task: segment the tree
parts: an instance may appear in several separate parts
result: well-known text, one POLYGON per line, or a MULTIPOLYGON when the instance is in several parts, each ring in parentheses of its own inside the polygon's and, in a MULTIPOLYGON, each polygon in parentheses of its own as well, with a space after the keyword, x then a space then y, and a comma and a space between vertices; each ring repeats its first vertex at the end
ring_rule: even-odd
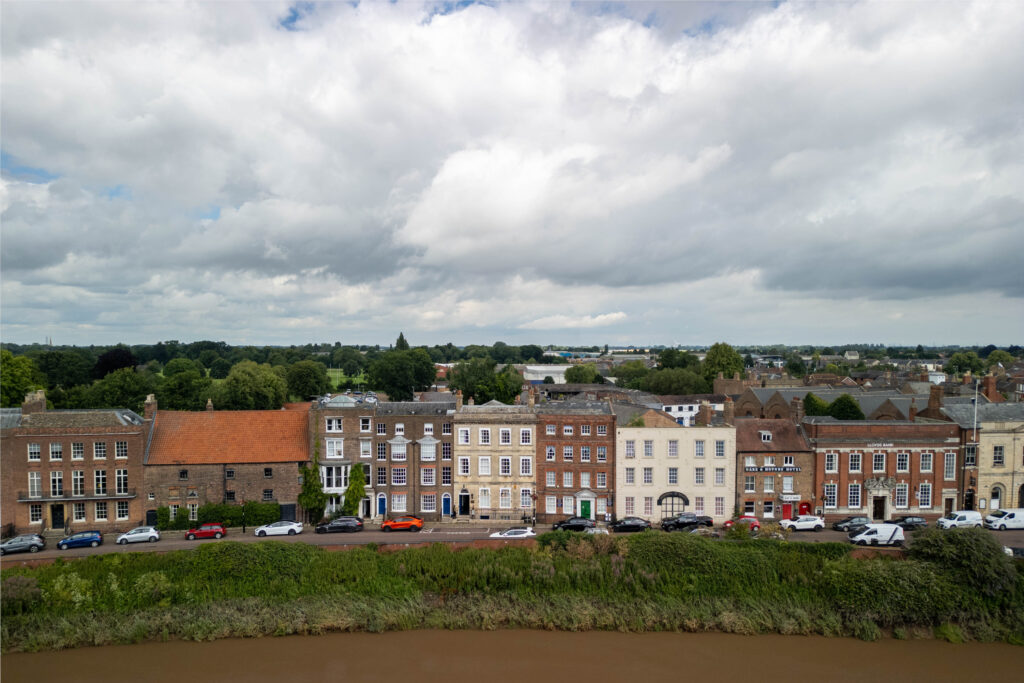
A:
POLYGON ((201 369, 193 360, 183 357, 179 357, 167 362, 163 369, 163 374, 165 378, 169 378, 179 373, 186 372, 195 372, 205 376, 205 371, 201 369))
POLYGON ((350 471, 349 484, 345 491, 342 512, 345 515, 357 515, 359 511, 360 503, 366 495, 365 490, 365 477, 363 468, 361 464, 356 463, 352 465, 350 471))
MULTIPOLYGON (((317 438, 311 465, 305 465, 300 468, 300 473, 302 477, 302 487, 297 500, 307 516, 308 521, 314 523, 323 518, 328 496, 324 493, 319 470, 320 439, 317 438)), ((362 466, 356 465, 360 470, 362 466)))
POLYGON ((173 410, 197 411, 204 409, 207 399, 212 397, 211 390, 212 380, 202 375, 196 369, 175 373, 161 385, 157 392, 158 401, 161 408, 173 410))
POLYGON ((391 351, 383 354, 371 363, 367 372, 368 383, 373 389, 385 392, 390 400, 397 401, 407 401, 412 400, 416 383, 415 369, 410 355, 405 351, 391 351))
POLYGON ((785 365, 787 372, 794 377, 803 377, 806 373, 806 366, 801 357, 798 354, 794 353, 789 355, 785 365))
POLYGON ((319 396, 325 394, 330 388, 330 382, 326 368, 322 363, 309 360, 303 360, 295 363, 287 368, 286 378, 289 395, 303 400, 311 396, 319 396))
POLYGON ((1002 364, 1005 369, 1015 362, 1016 359, 1012 355, 1005 351, 997 349, 991 352, 988 356, 986 360, 990 368, 995 366, 998 364, 1002 364))
POLYGON ((657 395, 680 395, 709 393, 709 387, 707 382, 703 377, 692 370, 679 367, 652 371, 645 376, 641 384, 641 389, 657 395))
POLYGON ((580 365, 575 365, 567 369, 565 373, 565 379, 566 383, 575 384, 588 384, 599 383, 600 376, 594 364, 582 364, 580 365))
POLYGON ((88 407, 95 408, 126 408, 142 415, 144 408, 144 402, 147 395, 153 393, 157 393, 158 382, 155 376, 147 372, 138 372, 132 367, 125 367, 110 373, 90 387, 87 393, 88 407))
POLYGON ((365 357, 356 349, 349 346, 336 349, 332 355, 332 365, 339 367, 346 376, 353 377, 360 375, 365 367, 366 361, 365 357))
POLYGON ((21 406, 28 392, 39 387, 36 378, 37 368, 27 356, 14 356, 8 349, 3 349, 0 353, 0 393, 3 407, 16 407, 21 406))
POLYGON ((695 369, 700 367, 700 362, 698 358, 692 354, 686 351, 681 351, 674 349, 665 349, 658 355, 658 366, 660 369, 685 368, 695 369))
POLYGON ((825 401, 816 396, 813 392, 809 392, 804 399, 804 411, 806 416, 824 416, 829 415, 829 404, 825 401))
POLYGON ((555 384, 555 381, 553 377, 549 375, 546 375, 543 379, 542 383, 545 384, 555 384))
POLYGON ((742 357, 729 344, 720 342, 715 344, 708 350, 703 366, 703 376, 710 384, 717 376, 721 372, 725 378, 731 378, 736 373, 742 373, 744 368, 742 357))
POLYGON ((639 389, 642 380, 650 371, 642 360, 634 360, 622 364, 615 368, 616 384, 621 387, 632 388, 639 389))
POLYGON ((287 384, 269 364, 258 364, 253 361, 243 361, 233 366, 227 377, 219 387, 216 395, 215 404, 216 408, 232 410, 279 409, 283 404, 287 395, 287 384))
POLYGON ((519 347, 519 354, 523 361, 528 362, 539 362, 543 360, 544 356, 543 349, 537 345, 524 345, 519 347))
POLYGON ((69 388, 76 385, 86 384, 91 381, 91 371, 93 364, 85 359, 81 354, 70 351, 53 350, 42 353, 35 360, 37 367, 46 375, 48 388, 69 388))
POLYGON ((98 358, 93 370, 93 376, 97 379, 101 379, 112 372, 124 368, 134 368, 138 363, 136 358, 128 348, 123 346, 119 346, 110 350, 103 354, 98 358))
POLYGON ((456 364, 449 376, 449 385, 452 389, 461 390, 467 400, 472 397, 476 403, 485 403, 491 400, 496 400, 507 403, 512 403, 521 391, 523 379, 511 365, 507 365, 499 372, 495 371, 496 363, 488 358, 475 358, 456 364))
POLYGON ((958 352, 953 354, 947 363, 944 368, 947 373, 956 374, 964 374, 969 371, 973 374, 977 374, 983 371, 985 367, 985 363, 978 356, 974 351, 969 352, 958 352))
POLYGON ((209 368, 214 362, 220 358, 219 354, 214 349, 204 349, 198 356, 197 361, 205 368, 209 368))
POLYGON ((946 530, 927 528, 914 533, 914 541, 907 553, 909 557, 916 560, 933 563, 940 572, 949 573, 955 583, 965 585, 987 597, 1001 602, 1010 598, 1017 575, 1013 559, 1004 554, 1001 543, 990 533, 978 528, 958 528, 946 530))
POLYGON ((209 376, 214 379, 223 379, 227 377, 232 367, 230 361, 223 358, 218 358, 210 365, 209 376))
POLYGON ((419 390, 429 390, 435 381, 437 376, 437 369, 432 359, 427 351, 422 348, 417 348, 406 352, 412 367, 414 385, 414 389, 419 390))
POLYGON ((831 403, 828 408, 828 414, 838 420, 864 420, 865 416, 856 400, 848 394, 842 394, 831 403))
POLYGON ((404 333, 400 332, 399 336, 395 344, 395 351, 407 351, 410 347, 404 336, 404 333))

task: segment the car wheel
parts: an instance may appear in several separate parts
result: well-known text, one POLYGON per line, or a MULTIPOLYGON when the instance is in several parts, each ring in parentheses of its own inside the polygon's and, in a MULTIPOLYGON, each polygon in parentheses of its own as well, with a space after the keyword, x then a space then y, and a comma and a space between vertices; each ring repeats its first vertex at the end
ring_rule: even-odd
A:
POLYGON ((1001 531, 1005 531, 1007 527, 1005 526, 1007 525, 1003 524, 999 526, 999 530, 1001 531))
POLYGON ((878 544, 878 543, 877 539, 872 539, 871 544, 873 546, 877 546, 878 544))
POLYGON ((982 524, 980 523, 978 523, 973 526, 976 528, 981 528, 982 526, 982 524))
POLYGON ((153 542, 155 542, 159 539, 155 536, 150 536, 152 537, 149 537, 148 541, 152 543, 153 542))
POLYGON ((382 530, 383 532, 388 533, 392 531, 392 529, 389 525, 388 527, 383 527, 382 530))
POLYGON ((296 533, 294 529, 289 529, 288 531, 288 535, 291 536, 296 534, 294 533, 296 533))
POLYGON ((214 536, 215 539, 220 539, 222 536, 223 535, 219 532, 216 532, 214 536))
POLYGON ((261 531, 256 534, 260 537, 264 537, 267 535, 265 531, 261 531))
POLYGON ((120 545, 125 545, 127 544, 127 540, 125 539, 120 539, 116 542, 120 545))
POLYGON ((96 547, 98 546, 98 542, 97 541, 93 541, 90 543, 90 547, 96 547))
POLYGON ((423 527, 411 526, 410 529, 410 531, 415 532, 419 532, 422 528, 423 527))
POLYGON ((66 550, 67 549, 67 545, 65 544, 58 544, 58 549, 62 550, 66 550))
POLYGON ((0 556, 2 556, 6 554, 6 552, 4 549, 0 548, 0 556))
POLYGON ((186 536, 187 540, 195 540, 195 538, 196 538, 194 534, 189 534, 186 536))
POLYGON ((40 547, 35 545, 31 545, 29 548, 29 552, 31 553, 35 553, 39 551, 40 547))
POLYGON ((813 531, 818 532, 822 531, 823 527, 821 526, 817 526, 815 527, 814 527, 813 531))

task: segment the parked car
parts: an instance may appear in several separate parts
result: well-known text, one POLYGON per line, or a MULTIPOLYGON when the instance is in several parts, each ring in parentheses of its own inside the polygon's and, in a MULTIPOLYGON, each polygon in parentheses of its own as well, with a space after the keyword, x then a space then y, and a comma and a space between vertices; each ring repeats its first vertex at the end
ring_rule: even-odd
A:
POLYGON ((571 517, 553 524, 553 530, 584 531, 597 525, 593 520, 582 517, 571 517))
POLYGON ((946 529, 957 527, 983 527, 983 522, 981 513, 977 511, 954 511, 938 520, 937 525, 939 528, 946 529))
POLYGON ((695 512, 684 512, 661 520, 661 528, 666 531, 688 531, 697 526, 705 526, 709 527, 713 526, 713 520, 710 516, 702 515, 698 516, 695 512))
POLYGON ((315 532, 319 534, 324 533, 331 533, 344 532, 348 533, 362 531, 364 528, 364 523, 361 518, 352 516, 341 516, 329 521, 329 522, 316 525, 315 532))
POLYGON ((728 520, 723 524, 726 529, 732 528, 736 524, 748 525, 750 530, 755 532, 760 530, 761 526, 759 521, 756 517, 749 515, 745 515, 733 520, 728 520))
POLYGON ((820 532, 824 527, 824 518, 810 515, 800 515, 789 519, 784 519, 779 522, 781 527, 795 531, 808 531, 820 532))
POLYGON ((205 523, 194 529, 189 529, 186 534, 186 539, 190 540, 194 540, 198 538, 213 538, 218 539, 222 537, 227 533, 222 524, 218 523, 205 523))
POLYGON ((532 537, 536 535, 531 527, 513 527, 508 529, 490 534, 490 538, 501 538, 508 539, 532 537))
POLYGON ((159 532, 155 527, 149 526, 145 526, 135 528, 118 536, 116 543, 122 545, 138 542, 155 542, 160 540, 160 536, 159 532))
POLYGON ((1005 554, 1013 558, 1018 559, 1024 560, 1024 547, 1014 547, 1004 546, 1003 549, 1005 554))
POLYGON ((914 530, 927 527, 927 522, 924 518, 917 516, 902 516, 885 522, 889 524, 895 524, 906 530, 914 530))
POLYGON ((864 528, 871 523, 871 519, 866 516, 848 516, 832 524, 832 529, 839 531, 850 532, 860 528, 864 528))
POLYGON ((280 521, 261 526, 255 529, 254 534, 259 537, 265 537, 271 535, 295 535, 303 532, 303 526, 300 522, 282 520, 280 521))
POLYGON ((424 523, 422 519, 418 517, 409 515, 386 520, 382 523, 381 528, 383 532, 390 532, 396 530, 405 530, 415 532, 422 530, 424 523))
POLYGON ((651 529, 651 523, 647 520, 637 517, 625 517, 609 524, 609 529, 617 533, 638 532, 646 531, 651 529))
POLYGON ((584 533, 594 535, 609 535, 609 530, 605 527, 601 527, 596 526, 585 529, 584 533))
POLYGON ((999 509, 985 517, 984 523, 987 528, 1000 530, 1024 528, 1024 508, 1008 508, 1004 509, 999 509))
POLYGON ((103 537, 100 531, 93 530, 89 531, 85 531, 72 534, 62 539, 58 542, 57 547, 62 550, 78 547, 97 547, 103 543, 103 537))
POLYGON ((6 555, 11 553, 24 552, 34 553, 45 548, 45 540, 41 535, 35 534, 24 534, 9 539, 0 544, 0 555, 6 555))
POLYGON ((869 545, 874 546, 887 545, 903 545, 905 538, 904 529, 898 525, 886 523, 870 524, 863 528, 849 534, 849 542, 859 545, 869 545))

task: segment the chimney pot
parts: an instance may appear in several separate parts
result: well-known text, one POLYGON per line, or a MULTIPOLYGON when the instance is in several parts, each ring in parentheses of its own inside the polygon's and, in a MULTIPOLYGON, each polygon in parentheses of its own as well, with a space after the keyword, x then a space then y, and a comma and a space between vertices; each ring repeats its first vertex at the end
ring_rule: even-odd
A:
POLYGON ((208 398, 208 400, 205 409, 207 411, 214 411, 214 406, 212 402, 212 398, 208 398))

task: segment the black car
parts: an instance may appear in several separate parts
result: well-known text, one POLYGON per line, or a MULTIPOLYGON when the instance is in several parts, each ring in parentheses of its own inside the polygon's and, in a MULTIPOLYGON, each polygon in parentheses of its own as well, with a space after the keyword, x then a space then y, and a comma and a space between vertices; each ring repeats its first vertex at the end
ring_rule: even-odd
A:
POLYGON ((593 528, 597 525, 593 520, 581 517, 571 517, 567 519, 553 524, 553 530, 584 531, 589 528, 593 528))
POLYGON ((316 526, 315 532, 319 534, 325 533, 348 532, 355 532, 362 531, 364 527, 362 519, 354 516, 342 516, 316 526))
POLYGON ((0 544, 0 555, 19 552, 29 552, 34 553, 45 548, 45 539, 41 536, 37 534, 26 534, 13 537, 0 544))
POLYGON ((713 518, 705 515, 698 515, 692 512, 683 512, 672 517, 664 518, 661 522, 661 528, 665 531, 689 531, 696 527, 700 526, 713 527, 713 518))
POLYGON ((924 518, 917 516, 903 516, 890 520, 885 523, 895 524, 906 530, 913 530, 927 527, 927 522, 924 518))
POLYGON ((651 522, 638 517, 626 517, 609 524, 609 530, 620 533, 633 532, 641 532, 651 529, 651 522))
POLYGON ((867 526, 871 521, 867 516, 851 516, 842 519, 832 524, 832 529, 839 531, 850 532, 867 526))

